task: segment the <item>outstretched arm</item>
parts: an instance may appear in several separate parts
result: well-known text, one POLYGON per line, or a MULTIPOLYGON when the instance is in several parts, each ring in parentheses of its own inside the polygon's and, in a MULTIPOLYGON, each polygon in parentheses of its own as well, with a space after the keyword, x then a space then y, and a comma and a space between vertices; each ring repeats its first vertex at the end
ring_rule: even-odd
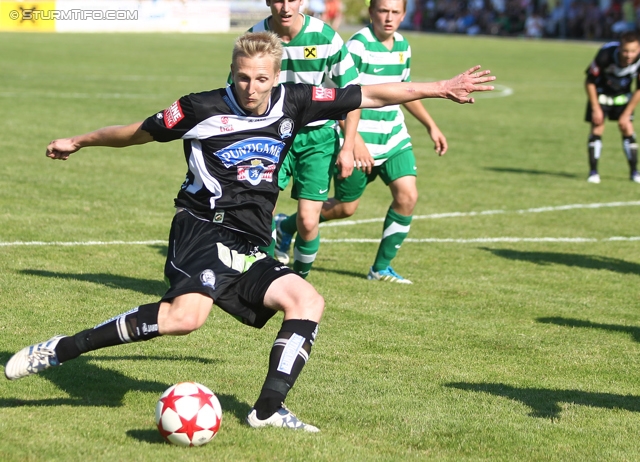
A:
POLYGON ((459 103, 474 103, 474 99, 469 97, 472 92, 479 91, 490 91, 495 87, 481 84, 495 80, 495 76, 490 76, 490 71, 480 71, 480 66, 476 66, 449 80, 425 83, 407 82, 382 84, 363 86, 361 108, 382 107, 393 104, 401 104, 416 100, 428 98, 443 98, 452 100, 459 103))
POLYGON ((54 159, 67 160, 69 155, 84 147, 93 146, 118 147, 125 147, 133 145, 144 144, 153 141, 152 136, 147 132, 141 129, 142 121, 124 126, 111 126, 99 129, 89 133, 68 138, 54 140, 48 145, 46 153, 47 157, 54 159))

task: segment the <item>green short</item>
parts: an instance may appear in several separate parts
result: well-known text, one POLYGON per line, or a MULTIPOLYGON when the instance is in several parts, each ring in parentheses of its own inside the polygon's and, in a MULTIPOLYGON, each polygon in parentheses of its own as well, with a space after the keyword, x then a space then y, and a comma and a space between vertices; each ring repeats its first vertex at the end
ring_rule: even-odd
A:
POLYGON ((335 198, 342 202, 352 202, 360 198, 364 192, 368 183, 373 181, 379 176, 387 186, 396 179, 406 176, 416 176, 416 172, 417 168, 414 154, 411 145, 386 160, 383 164, 373 167, 372 172, 368 175, 360 170, 354 169, 353 174, 345 179, 339 179, 336 172, 334 179, 335 183, 335 198))
POLYGON ((285 159, 278 174, 278 185, 281 190, 285 190, 291 177, 293 177, 293 184, 290 196, 294 199, 304 199, 316 201, 323 201, 327 199, 334 165, 340 148, 339 137, 336 131, 330 127, 324 126, 320 127, 305 127, 297 134, 292 147, 285 159))

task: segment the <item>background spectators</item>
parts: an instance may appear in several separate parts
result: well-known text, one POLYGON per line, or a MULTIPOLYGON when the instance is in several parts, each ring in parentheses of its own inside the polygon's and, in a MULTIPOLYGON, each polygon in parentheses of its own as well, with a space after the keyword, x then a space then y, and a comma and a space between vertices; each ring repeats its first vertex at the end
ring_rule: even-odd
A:
POLYGON ((640 28, 640 0, 409 0, 408 13, 403 26, 414 30, 435 31, 473 35, 477 34, 498 35, 502 36, 551 37, 598 40, 615 38, 624 31, 640 28))

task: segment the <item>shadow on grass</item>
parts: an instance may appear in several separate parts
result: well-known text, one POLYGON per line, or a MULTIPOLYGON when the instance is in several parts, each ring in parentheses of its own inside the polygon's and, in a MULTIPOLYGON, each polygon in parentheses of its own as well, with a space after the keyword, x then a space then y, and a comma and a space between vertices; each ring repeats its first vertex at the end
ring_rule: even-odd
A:
POLYGON ((168 254, 168 245, 150 245, 150 248, 155 249, 157 250, 160 255, 166 259, 166 258, 168 254))
POLYGON ((640 264, 613 258, 599 256, 549 252, 539 252, 521 251, 506 249, 497 249, 480 247, 481 250, 485 250, 503 258, 514 260, 528 261, 539 265, 560 264, 570 267, 579 267, 589 269, 606 270, 623 274, 635 274, 640 275, 640 264))
POLYGON ((621 409, 633 412, 640 412, 640 396, 588 392, 577 390, 557 390, 537 388, 520 388, 498 383, 472 383, 461 382, 445 384, 446 387, 469 391, 487 393, 520 402, 530 407, 532 411, 529 415, 533 417, 554 419, 559 419, 562 409, 559 403, 567 403, 609 409, 621 409))
POLYGON ((592 328, 605 330, 613 332, 620 332, 630 334, 636 342, 640 342, 640 327, 628 326, 613 324, 594 323, 589 321, 569 318, 555 317, 542 317, 535 320, 540 323, 551 324, 566 327, 571 327, 592 328))
POLYGON ((559 177, 566 178, 577 178, 580 177, 576 174, 562 172, 557 172, 541 170, 529 169, 514 168, 494 167, 486 167, 483 169, 500 173, 515 173, 519 174, 540 175, 559 177))
MULTIPOLYGON (((216 394, 223 410, 223 416, 222 425, 223 425, 230 412, 239 422, 244 422, 246 417, 251 410, 251 406, 238 400, 235 396, 224 394, 216 394)), ((129 430, 125 433, 133 439, 143 442, 154 444, 168 444, 161 436, 157 429, 153 428, 154 429, 135 429, 129 430)))
POLYGON ((362 279, 367 279, 367 270, 362 272, 356 272, 343 270, 339 270, 327 268, 321 266, 316 262, 311 271, 314 271, 330 273, 362 279))
MULTIPOLYGON (((126 394, 131 391, 137 391, 153 393, 159 395, 173 384, 150 380, 140 380, 129 377, 115 370, 102 368, 93 363, 97 362, 132 359, 134 360, 195 361, 205 364, 215 364, 215 360, 205 358, 168 356, 140 357, 136 356, 126 357, 94 357, 86 355, 68 362, 61 366, 42 371, 38 375, 50 381, 70 396, 63 398, 37 399, 28 399, 8 398, 0 399, 0 408, 7 407, 36 406, 96 406, 117 407, 122 406, 123 400, 126 394)), ((0 362, 5 364, 14 352, 0 352, 0 362)))
POLYGON ((55 278, 90 282, 103 285, 107 287, 131 290, 147 295, 158 297, 162 297, 167 291, 167 285, 161 280, 152 280, 135 278, 104 273, 65 273, 27 269, 18 271, 22 274, 41 277, 55 278))

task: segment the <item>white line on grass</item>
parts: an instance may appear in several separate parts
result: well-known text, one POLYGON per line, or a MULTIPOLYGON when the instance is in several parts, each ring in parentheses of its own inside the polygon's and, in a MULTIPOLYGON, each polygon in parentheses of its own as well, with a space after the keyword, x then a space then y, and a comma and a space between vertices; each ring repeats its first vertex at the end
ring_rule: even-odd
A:
MULTIPOLYGON (((485 238, 456 239, 448 238, 405 238, 404 243, 458 243, 462 244, 471 243, 495 243, 506 242, 510 243, 527 242, 542 242, 565 243, 588 243, 601 242, 624 241, 640 241, 640 236, 630 237, 620 237, 616 236, 602 239, 590 238, 554 238, 550 237, 532 238, 505 237, 485 238)), ((321 239, 321 243, 379 243, 381 239, 321 239)))
POLYGON ((146 241, 86 241, 64 242, 56 241, 52 242, 36 241, 26 241, 4 242, 0 242, 0 247, 25 246, 98 246, 121 245, 156 245, 167 244, 167 240, 150 240, 146 241))
MULTIPOLYGON (((603 242, 640 241, 640 236, 630 237, 615 236, 601 239, 591 238, 557 238, 551 237, 529 238, 507 237, 493 237, 461 239, 445 238, 408 238, 403 242, 414 243, 481 243, 504 242, 557 242, 578 243, 603 242)), ((520 214, 531 213, 539 213, 580 209, 591 209, 630 206, 640 206, 640 201, 597 203, 587 204, 571 204, 559 206, 532 208, 512 211, 502 210, 491 210, 475 212, 455 212, 426 215, 418 215, 413 217, 414 220, 423 219, 434 219, 479 216, 514 213, 520 214)), ((150 240, 146 241, 86 241, 64 242, 26 241, 0 242, 0 247, 33 246, 93 246, 124 245, 159 245, 166 244, 167 240, 150 240)), ((346 226, 377 222, 384 222, 384 217, 360 220, 337 220, 333 222, 320 224, 321 227, 346 226)), ((378 243, 380 239, 324 239, 320 242, 327 243, 378 243)))
MULTIPOLYGON (((640 236, 625 237, 619 236, 600 239, 594 238, 558 238, 550 237, 530 238, 508 237, 492 237, 463 239, 443 238, 405 238, 404 243, 456 243, 460 244, 473 243, 495 243, 506 242, 510 243, 527 242, 580 243, 610 242, 631 241, 640 241, 640 236)), ((165 240, 151 240, 147 241, 82 241, 60 242, 26 241, 0 242, 0 247, 37 246, 101 246, 124 245, 163 245, 168 242, 165 240)), ((355 238, 337 239, 326 239, 322 238, 321 243, 379 243, 380 239, 355 238)))
MULTIPOLYGON (((417 215, 413 216, 413 220, 450 218, 467 217, 516 213, 520 214, 533 213, 539 213, 579 209, 590 209, 631 206, 640 206, 640 201, 624 202, 596 203, 588 204, 572 204, 557 206, 533 208, 512 211, 504 210, 490 210, 475 212, 457 212, 441 213, 426 215, 417 215)), ((348 226, 378 222, 383 222, 385 218, 370 218, 372 219, 354 220, 337 220, 329 222, 321 223, 319 227, 325 227, 348 226)))
POLYGON ((66 92, 49 92, 25 90, 26 91, 0 92, 0 98, 42 98, 65 99, 125 99, 129 100, 134 99, 157 99, 160 97, 156 94, 128 93, 88 93, 66 92))

